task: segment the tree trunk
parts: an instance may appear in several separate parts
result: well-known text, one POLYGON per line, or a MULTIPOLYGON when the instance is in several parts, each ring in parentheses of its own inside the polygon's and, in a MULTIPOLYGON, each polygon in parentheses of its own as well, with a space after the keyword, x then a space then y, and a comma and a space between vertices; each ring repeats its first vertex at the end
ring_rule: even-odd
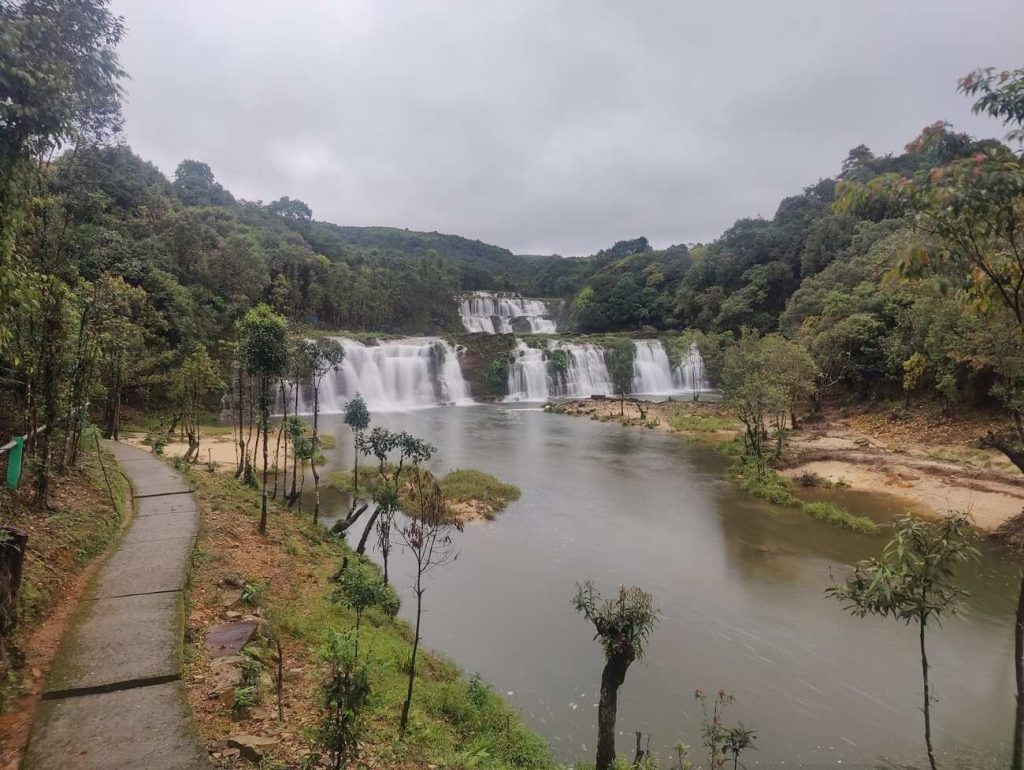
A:
MULTIPOLYGON (((298 495, 297 488, 298 456, 293 443, 293 458, 292 479, 291 488, 289 496, 289 505, 293 504, 298 495)), ((293 414, 297 419, 298 416, 298 402, 300 385, 298 379, 295 380, 295 394, 293 414)))
POLYGON ((930 707, 931 703, 929 683, 929 667, 925 645, 926 618, 919 618, 919 638, 922 669, 924 702, 923 709, 925 728, 925 737, 927 753, 931 770, 937 770, 937 767, 932 744, 931 729, 930 707))
MULTIPOLYGON (((284 380, 282 379, 279 386, 283 404, 283 413, 276 440, 274 462, 275 473, 274 480, 274 487, 271 497, 276 500, 277 499, 278 485, 280 474, 280 453, 282 436, 287 419, 287 411, 288 399, 285 390, 284 380)), ((287 456, 285 459, 285 467, 287 467, 287 456)))
POLYGON ((314 523, 318 522, 320 507, 319 482, 319 473, 317 467, 317 456, 319 452, 318 441, 318 421, 319 399, 319 390, 320 382, 318 379, 314 384, 314 403, 312 435, 313 455, 311 461, 311 468, 314 480, 314 508, 313 519, 314 523))
POLYGON ((49 301, 44 326, 42 376, 41 384, 44 409, 44 428, 38 444, 35 480, 36 486, 33 507, 41 511, 48 507, 52 466, 52 454, 53 438, 57 430, 58 410, 58 372, 57 349, 60 332, 60 320, 61 310, 56 290, 49 301))
POLYGON ((267 435, 269 427, 269 408, 266 377, 260 379, 260 428, 263 433, 263 440, 262 444, 263 454, 261 513, 259 528, 260 534, 265 534, 267 526, 268 487, 268 463, 269 457, 267 435))
POLYGON ((364 554, 368 538, 377 520, 381 513, 381 507, 378 505, 368 521, 357 547, 356 553, 360 555, 364 554))
POLYGON ((983 448, 990 448, 998 450, 1002 453, 1020 470, 1024 473, 1024 451, 990 431, 981 439, 980 444, 983 448))
POLYGON ((423 590, 421 584, 422 570, 417 574, 417 585, 416 589, 417 601, 417 608, 414 638, 406 698, 403 705, 400 723, 400 734, 404 735, 407 727, 413 693, 418 647, 420 635, 423 590))
POLYGON ((624 658, 617 656, 608 660, 603 670, 598 711, 598 738, 595 770, 611 770, 615 757, 615 729, 617 713, 617 700, 618 690, 624 681, 628 663, 624 658))
MULTIPOLYGON (((358 447, 358 441, 360 432, 356 431, 354 434, 354 460, 353 483, 354 488, 353 497, 357 499, 359 490, 358 461, 359 452, 358 447)), ((353 499, 353 508, 355 503, 353 499)))
POLYGON ((28 536, 26 532, 10 528, 0 528, 5 540, 0 543, 0 645, 9 636, 15 627, 17 619, 17 599, 21 583, 25 552, 28 536))
POLYGON ((245 452, 243 409, 244 396, 243 387, 243 375, 241 367, 239 366, 237 375, 238 385, 238 401, 237 405, 238 425, 238 441, 239 459, 235 477, 239 478, 243 476, 246 453, 245 452))
POLYGON ((1015 633, 1015 658, 1014 662, 1016 685, 1016 706, 1014 730, 1012 762, 1011 766, 1012 770, 1021 770, 1024 762, 1024 573, 1022 573, 1020 589, 1016 614, 1015 633))

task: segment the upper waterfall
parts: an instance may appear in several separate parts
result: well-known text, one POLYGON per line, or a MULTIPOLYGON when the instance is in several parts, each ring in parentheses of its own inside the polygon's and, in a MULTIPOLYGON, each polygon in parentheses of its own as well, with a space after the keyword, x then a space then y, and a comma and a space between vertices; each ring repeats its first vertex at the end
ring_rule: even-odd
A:
MULTIPOLYGON (((321 386, 320 405, 323 412, 342 412, 347 402, 358 393, 364 398, 370 411, 398 411, 447 404, 462 405, 472 403, 454 347, 439 338, 421 338, 387 341, 369 345, 345 338, 338 338, 346 353, 339 371, 326 375, 321 386)), ((312 398, 308 387, 303 387, 299 397, 299 413, 312 412, 312 398)))
POLYGON ((474 292, 463 297, 460 304, 459 313, 465 329, 470 332, 481 332, 491 334, 503 334, 516 332, 529 333, 555 333, 557 329, 556 322, 550 318, 550 308, 541 300, 524 298, 517 295, 499 295, 486 292, 474 292))

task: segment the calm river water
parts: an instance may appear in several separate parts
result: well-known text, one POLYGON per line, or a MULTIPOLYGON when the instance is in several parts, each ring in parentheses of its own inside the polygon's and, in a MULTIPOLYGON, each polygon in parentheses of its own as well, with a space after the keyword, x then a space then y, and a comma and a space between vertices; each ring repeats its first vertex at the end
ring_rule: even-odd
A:
MULTIPOLYGON (((374 415, 374 423, 427 438, 439 448, 433 471, 475 467, 521 487, 523 497, 492 522, 466 526, 457 562, 431 575, 425 600, 424 641, 450 656, 467 672, 477 672, 501 691, 564 760, 592 757, 596 731, 596 700, 603 658, 590 625, 569 606, 576 582, 590 579, 608 595, 620 584, 635 584, 651 592, 662 614, 645 661, 631 667, 619 698, 619 751, 632 753, 632 731, 643 730, 666 758, 677 740, 699 747, 699 712, 692 692, 723 689, 737 698, 727 716, 757 730, 757 750, 746 758, 747 766, 876 768, 889 761, 920 764, 922 738, 916 630, 890 621, 853 619, 823 593, 832 572, 841 577, 849 564, 878 552, 885 538, 856 535, 750 498, 722 480, 722 458, 670 435, 503 405, 479 406, 374 415)), ((937 745, 944 754, 1002 753, 1010 736, 1013 698, 1012 629, 1017 567, 993 551, 963 576, 972 595, 963 618, 950 619, 929 637, 936 696, 934 715, 937 745)), ((327 470, 351 465, 351 436, 338 416, 326 416, 325 429, 338 437, 327 470)), ((403 594, 405 617, 412 611, 407 565, 397 551, 391 577, 403 594)), ((862 499, 859 506, 886 517, 893 506, 862 499)), ((325 495, 328 512, 348 506, 339 493, 325 495)))

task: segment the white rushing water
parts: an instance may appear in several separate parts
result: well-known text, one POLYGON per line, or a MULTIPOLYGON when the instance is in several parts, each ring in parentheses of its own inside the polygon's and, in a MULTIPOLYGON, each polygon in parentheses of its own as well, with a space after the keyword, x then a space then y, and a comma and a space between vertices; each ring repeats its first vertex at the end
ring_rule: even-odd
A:
POLYGON ((546 348, 534 348, 519 340, 513 354, 513 358, 509 368, 507 400, 541 402, 557 397, 586 398, 592 395, 610 395, 613 390, 602 350, 594 345, 549 341, 546 348), (564 368, 559 365, 561 359, 564 368))
MULTIPOLYGON (((550 340, 545 348, 534 348, 519 340, 513 353, 509 368, 507 401, 543 402, 553 398, 587 398, 593 395, 612 395, 614 391, 602 349, 594 345, 550 340), (563 356, 564 368, 559 365, 559 350, 563 356)), ((677 365, 673 366, 661 340, 636 340, 631 392, 638 395, 663 396, 698 393, 708 389, 704 380, 703 361, 694 345, 677 365)))
POLYGON ((705 377, 704 362, 695 344, 690 346, 689 351, 683 356, 679 365, 673 372, 673 378, 677 389, 684 392, 697 393, 710 389, 705 377))
MULTIPOLYGON (((358 393, 362 395, 370 411, 397 411, 449 404, 462 405, 472 403, 455 349, 445 341, 435 338, 421 338, 379 342, 375 345, 367 345, 345 338, 338 338, 346 353, 339 371, 326 375, 321 386, 320 406, 323 413, 342 412, 346 403, 358 393)), ((312 394, 304 387, 299 400, 299 413, 312 412, 312 394)))
POLYGON ((477 292, 464 296, 460 304, 459 313, 465 329, 470 332, 479 332, 491 334, 504 334, 516 331, 534 333, 553 333, 557 331, 556 322, 549 318, 550 310, 543 301, 511 295, 497 295, 486 292, 477 292))

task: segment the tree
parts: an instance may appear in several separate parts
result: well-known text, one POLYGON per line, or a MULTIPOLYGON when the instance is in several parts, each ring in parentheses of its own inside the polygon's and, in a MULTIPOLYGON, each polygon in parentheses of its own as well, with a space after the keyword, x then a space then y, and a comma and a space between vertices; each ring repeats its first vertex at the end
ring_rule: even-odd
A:
POLYGON ((318 424, 320 388, 324 377, 329 373, 339 370, 344 358, 344 349, 338 341, 332 338, 322 337, 304 341, 301 347, 302 354, 306 361, 306 368, 309 372, 313 387, 314 401, 312 431, 313 458, 311 468, 314 479, 314 491, 315 499, 313 520, 318 522, 320 509, 319 474, 317 467, 317 458, 319 454, 319 439, 318 424))
POLYGON ((358 460, 360 452, 359 447, 360 439, 364 432, 370 425, 371 417, 365 401, 360 394, 356 393, 355 397, 348 402, 345 407, 344 420, 353 433, 354 449, 353 482, 354 490, 353 509, 355 505, 355 499, 358 495, 359 489, 358 460))
POLYGON ((399 537, 412 556, 415 567, 413 588, 416 599, 416 615, 413 646, 409 670, 407 691, 401 714, 400 733, 404 734, 407 728, 414 687, 417 656, 421 634, 421 624, 425 586, 422 578, 430 571, 454 562, 459 555, 454 542, 455 531, 461 531, 461 525, 450 517, 440 486, 436 480, 428 471, 415 468, 411 471, 411 504, 407 523, 399 528, 399 537))
POLYGON ((614 393, 620 398, 620 416, 624 416, 624 398, 631 393, 634 373, 633 368, 635 353, 635 349, 631 340, 614 340, 604 352, 604 356, 614 393))
POLYGON ((186 462, 194 462, 199 458, 200 436, 200 419, 204 410, 205 396, 224 387, 216 365, 210 358, 204 345, 199 344, 186 357, 179 368, 173 373, 170 392, 180 416, 182 426, 187 436, 188 449, 184 457, 186 462))
POLYGON ((908 625, 916 623, 918 628, 923 687, 923 709, 927 754, 932 770, 936 770, 931 731, 931 701, 928 661, 925 642, 928 623, 934 619, 937 623, 945 615, 955 613, 966 594, 954 581, 956 566, 978 555, 972 543, 973 531, 969 515, 952 513, 938 522, 927 522, 908 515, 897 520, 895 536, 886 546, 881 557, 860 562, 845 583, 832 585, 825 590, 828 595, 846 604, 846 609, 859 618, 871 615, 894 618, 908 625))
POLYGON ((408 461, 414 469, 431 458, 436 451, 434 446, 405 432, 395 433, 378 426, 367 435, 360 436, 359 451, 377 458, 379 480, 374 489, 373 497, 376 507, 367 523, 356 550, 359 555, 364 554, 368 539, 375 525, 379 526, 378 540, 381 545, 384 562, 385 577, 387 577, 387 561, 390 544, 390 527, 402 496, 402 474, 408 461), (388 459, 394 452, 398 453, 398 462, 389 466, 388 459))
POLYGON ((766 470, 769 423, 775 423, 777 431, 780 419, 784 419, 789 403, 783 386, 771 376, 765 356, 766 351, 761 339, 754 333, 745 330, 740 339, 725 351, 721 379, 726 402, 735 410, 738 418, 744 425, 744 453, 746 458, 753 462, 758 474, 763 475, 766 470))
POLYGON ((320 693, 321 719, 315 733, 316 743, 328 752, 331 770, 340 770, 346 767, 357 757, 359 742, 363 728, 362 714, 369 702, 371 691, 368 669, 358 661, 358 648, 353 646, 347 636, 331 630, 328 635, 327 644, 320 650, 320 659, 327 666, 328 672, 320 693))
MULTIPOLYGON (((770 334, 760 341, 764 365, 764 374, 772 382, 778 385, 787 403, 792 428, 797 428, 796 405, 809 400, 814 393, 819 371, 807 348, 778 334, 770 334)), ((781 417, 785 420, 785 412, 781 417)))
POLYGON ((602 674, 598 714, 598 738, 595 770, 611 770, 615 760, 615 729, 618 691, 624 681, 628 667, 636 660, 643 658, 646 645, 658 619, 658 611, 653 607, 651 595, 637 587, 620 587, 616 601, 603 600, 590 581, 577 586, 577 592, 572 602, 575 609, 594 625, 596 633, 594 638, 600 640, 606 660, 602 674))
POLYGON ((312 216, 312 211, 306 203, 298 199, 290 199, 287 195, 267 205, 267 210, 272 214, 280 216, 287 220, 301 222, 308 222, 312 216))
MULTIPOLYGON (((1024 162, 1002 145, 977 147, 965 157, 944 157, 945 125, 939 124, 927 128, 910 146, 938 159, 931 167, 905 178, 891 173, 865 185, 848 187, 837 204, 850 209, 879 197, 892 200, 911 216, 919 229, 937 238, 938 249, 911 249, 900 268, 906 277, 917 278, 946 269, 960 278, 981 316, 992 316, 998 306, 1011 315, 1016 327, 1017 349, 1024 334, 1024 162)), ((1008 139, 1024 139, 1024 70, 996 74, 992 69, 975 71, 959 81, 959 90, 969 96, 979 96, 973 110, 1003 118, 1005 125, 1014 126, 1008 139)), ((994 393, 1003 400, 1010 419, 1006 430, 988 432, 979 443, 1004 455, 1024 473, 1024 401, 1019 388, 1002 388, 994 393)), ((1024 766, 1024 575, 1022 571, 1015 629, 1015 668, 1017 695, 1012 767, 1019 770, 1024 766)))
POLYGON ((240 348, 240 356, 245 370, 257 379, 259 414, 259 430, 262 434, 263 462, 261 512, 258 532, 265 535, 267 520, 268 488, 268 466, 269 462, 268 439, 271 405, 271 382, 285 372, 288 362, 287 327, 286 320, 263 303, 246 313, 237 326, 240 348))
POLYGON ((740 755, 745 751, 754 747, 757 732, 744 727, 742 723, 732 727, 726 727, 723 719, 724 709, 735 701, 734 697, 721 690, 716 694, 711 713, 707 711, 707 695, 701 690, 696 690, 695 697, 700 705, 702 714, 701 727, 703 742, 709 753, 709 770, 723 770, 731 753, 734 770, 738 767, 740 755))
POLYGON ((187 206, 198 206, 225 205, 233 202, 232 196, 215 180, 213 172, 208 164, 190 159, 186 159, 179 164, 175 172, 174 189, 180 201, 187 206))
POLYGON ((124 76, 115 51, 124 34, 123 20, 111 14, 105 0, 80 0, 76 2, 42 2, 38 0, 17 0, 0 4, 0 347, 10 341, 7 308, 34 299, 22 259, 15 252, 15 236, 40 178, 36 161, 68 145, 76 147, 102 143, 121 129, 119 80, 124 76))
POLYGON ((1011 71, 996 72, 994 68, 977 69, 959 81, 958 90, 968 96, 980 96, 972 107, 974 114, 984 113, 1003 120, 1004 125, 1010 126, 1017 125, 1007 134, 1006 141, 1024 143, 1024 68, 1011 71))
POLYGON ((379 607, 390 617, 396 616, 400 606, 400 600, 396 591, 380 574, 374 566, 361 559, 349 566, 339 574, 339 585, 332 593, 332 599, 355 612, 356 616, 355 637, 355 653, 358 658, 361 621, 364 612, 373 607, 379 607))

